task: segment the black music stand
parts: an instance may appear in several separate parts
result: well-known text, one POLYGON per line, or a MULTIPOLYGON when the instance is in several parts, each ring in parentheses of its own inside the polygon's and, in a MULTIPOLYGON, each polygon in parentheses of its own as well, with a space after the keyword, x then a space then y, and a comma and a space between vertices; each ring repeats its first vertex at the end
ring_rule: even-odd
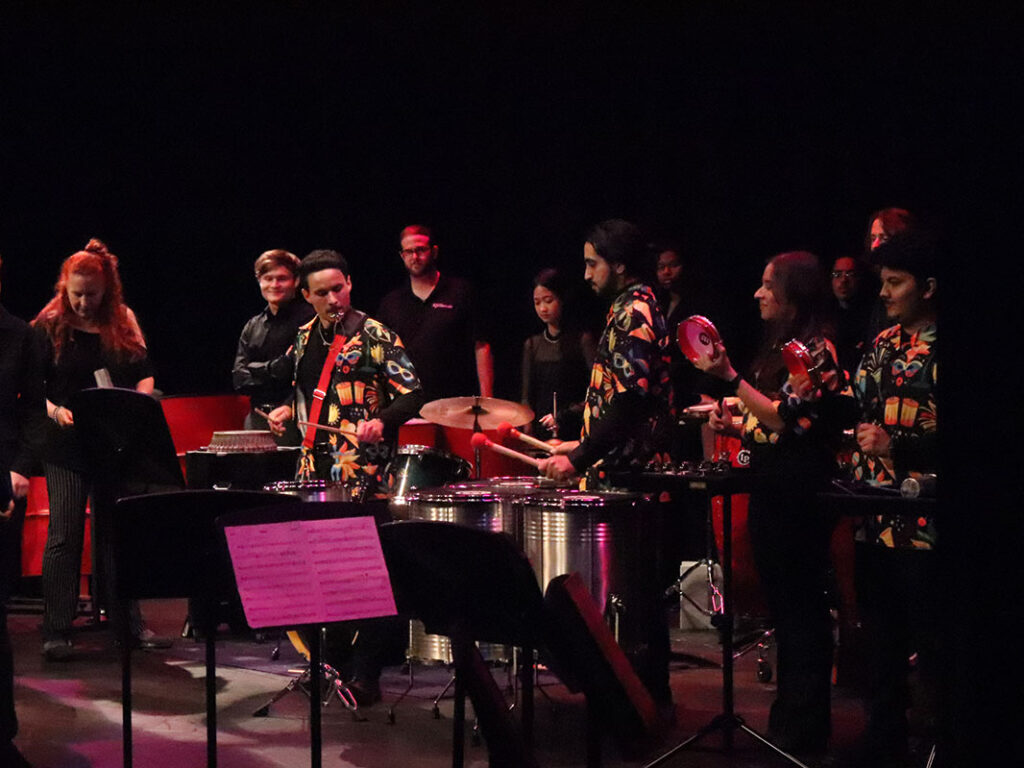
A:
POLYGON ((663 764, 679 752, 711 733, 721 730, 724 750, 731 751, 733 744, 733 732, 738 729, 743 731, 790 763, 801 768, 809 768, 805 764, 747 725, 743 718, 735 713, 734 688, 734 638, 735 618, 732 605, 732 531, 731 494, 753 492, 763 486, 763 480, 748 471, 718 473, 681 473, 675 477, 688 491, 704 493, 710 506, 714 496, 723 496, 723 526, 721 612, 711 620, 719 632, 722 651, 723 705, 722 712, 714 717, 693 735, 642 768, 653 768, 663 764))
MULTIPOLYGON (((228 530, 251 526, 290 526, 296 522, 332 521, 344 518, 372 517, 376 526, 391 518, 385 504, 373 502, 364 503, 348 502, 301 502, 282 508, 251 508, 235 511, 218 518, 217 522, 222 538, 228 535, 228 530)), ((311 768, 319 768, 322 764, 322 708, 327 702, 321 698, 325 668, 321 638, 322 630, 327 621, 303 624, 313 639, 309 644, 309 670, 273 698, 268 706, 299 685, 299 680, 309 679, 311 756, 311 768)), ((243 597, 242 602, 248 621, 255 627, 291 627, 295 624, 268 624, 254 618, 250 613, 254 606, 243 597)), ((345 696, 355 699, 332 670, 331 684, 349 708, 355 710, 357 706, 350 706, 345 696)), ((231 566, 235 573, 239 572, 241 560, 237 554, 231 554, 231 566)), ((313 564, 303 562, 302 567, 309 566, 311 581, 317 579, 313 564)), ((388 613, 363 614, 358 620, 394 614, 388 613)), ((344 593, 339 595, 340 600, 347 600, 351 595, 344 593)), ((344 619, 330 619, 331 624, 344 619)), ((345 546, 344 542, 339 541, 337 546, 345 546)), ((281 617, 276 615, 274 621, 281 617)))
POLYGON ((453 724, 453 767, 460 768, 464 762, 465 699, 468 692, 487 743, 491 766, 525 768, 536 765, 532 756, 533 684, 533 657, 544 628, 543 598, 533 569, 512 538, 505 534, 434 521, 402 521, 380 526, 380 538, 393 583, 399 612, 419 618, 429 633, 447 635, 452 641, 455 670, 455 694, 453 724), (499 643, 521 647, 524 663, 520 668, 523 695, 521 730, 509 715, 499 689, 475 645, 475 641, 499 643))
MULTIPOLYGON (((94 626, 100 623, 100 601, 110 601, 114 579, 111 549, 111 521, 113 506, 120 497, 183 489, 185 484, 167 424, 159 402, 152 397, 134 390, 117 388, 96 388, 79 391, 71 397, 70 405, 75 417, 75 428, 87 450, 83 451, 90 481, 94 561, 92 612, 94 626)), ((121 615, 118 620, 127 621, 127 615, 121 615)))
MULTIPOLYGON (((216 705, 215 618, 218 602, 234 595, 234 581, 215 522, 221 514, 235 510, 299 503, 295 497, 255 491, 189 490, 123 498, 117 502, 112 514, 113 552, 116 565, 115 592, 118 600, 190 597, 199 614, 197 618, 205 633, 207 744, 207 766, 216 767, 216 705)), ((131 635, 126 623, 121 629, 123 759, 125 768, 132 766, 131 635)))
POLYGON ((601 742, 603 733, 610 732, 624 742, 656 731, 658 727, 656 706, 649 692, 634 671, 617 642, 579 573, 558 575, 550 581, 544 595, 545 606, 550 627, 546 644, 552 655, 552 668, 570 691, 584 693, 586 701, 586 768, 599 768, 601 761, 601 742))

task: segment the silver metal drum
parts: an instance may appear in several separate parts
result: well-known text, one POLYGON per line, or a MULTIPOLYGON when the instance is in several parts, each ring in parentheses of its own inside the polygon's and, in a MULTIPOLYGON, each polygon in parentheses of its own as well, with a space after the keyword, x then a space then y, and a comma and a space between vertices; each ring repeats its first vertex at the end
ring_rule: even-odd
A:
POLYGON ((447 522, 478 529, 507 533, 518 541, 520 537, 519 513, 512 496, 496 493, 487 488, 464 488, 443 487, 422 489, 411 492, 408 498, 408 519, 447 522))
POLYGON ((351 489, 340 483, 321 480, 290 480, 266 484, 262 490, 295 496, 307 502, 347 502, 352 500, 351 489))
POLYGON ((598 607, 609 621, 624 647, 640 640, 644 623, 657 598, 656 570, 658 540, 657 506, 642 494, 612 491, 594 492, 574 490, 536 492, 524 500, 521 508, 524 552, 531 563, 543 591, 554 577, 573 572, 581 575, 598 607))
POLYGON ((497 494, 513 496, 526 496, 541 490, 552 490, 560 488, 568 488, 570 484, 566 481, 557 481, 549 478, 537 476, 502 476, 448 483, 446 487, 454 489, 485 489, 497 494))
MULTIPOLYGON (((451 641, 447 636, 427 634, 422 623, 418 620, 410 620, 409 625, 409 644, 407 654, 407 660, 428 664, 437 663, 451 666, 454 662, 451 641)), ((499 644, 477 642, 477 645, 485 662, 497 664, 511 663, 513 647, 499 644)))
MULTIPOLYGON (((407 502, 409 519, 452 523, 468 527, 508 534, 519 540, 520 525, 517 506, 512 496, 495 493, 485 487, 471 488, 442 487, 416 490, 410 493, 407 502)), ((449 637, 427 634, 420 621, 410 621, 408 659, 421 662, 452 663, 452 652, 449 637)), ((481 654, 487 662, 504 662, 512 659, 512 648, 503 645, 479 643, 481 654)))

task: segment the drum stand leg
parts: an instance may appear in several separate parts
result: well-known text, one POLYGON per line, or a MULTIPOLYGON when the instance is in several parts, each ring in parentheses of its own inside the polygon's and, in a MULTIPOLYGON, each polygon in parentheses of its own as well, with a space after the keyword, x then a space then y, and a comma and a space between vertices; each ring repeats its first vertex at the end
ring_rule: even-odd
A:
MULTIPOLYGON (((336 697, 340 700, 343 706, 351 712, 356 719, 363 719, 358 714, 358 704, 350 689, 345 685, 339 673, 331 665, 321 662, 320 667, 323 684, 322 688, 318 695, 322 707, 326 707, 336 697)), ((298 676, 294 678, 281 690, 277 693, 266 703, 253 712, 253 717, 265 717, 269 715, 270 707, 296 689, 300 690, 308 697, 312 698, 314 694, 312 690, 312 668, 307 665, 298 676)))

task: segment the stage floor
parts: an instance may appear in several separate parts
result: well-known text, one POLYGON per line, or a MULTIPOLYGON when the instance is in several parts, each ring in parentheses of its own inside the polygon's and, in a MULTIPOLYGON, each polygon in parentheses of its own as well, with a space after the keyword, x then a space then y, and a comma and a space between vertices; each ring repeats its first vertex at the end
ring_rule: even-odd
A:
MULTIPOLYGON (((121 765, 120 665, 109 630, 82 629, 76 636, 77 659, 66 663, 48 663, 42 659, 38 614, 20 613, 8 617, 15 653, 16 699, 21 731, 15 742, 36 768, 110 768, 121 765)), ((287 669, 302 665, 298 653, 285 641, 278 661, 270 660, 273 643, 228 638, 218 643, 218 765, 224 768, 292 768, 309 764, 309 700, 295 691, 273 707, 268 718, 251 715, 291 679, 287 669)), ((186 609, 184 600, 145 601, 142 611, 156 633, 175 637, 170 650, 134 653, 134 764, 143 768, 192 767, 205 765, 203 645, 179 638, 186 609)), ((398 667, 388 668, 382 680, 384 702, 362 710, 359 722, 336 701, 323 711, 323 765, 327 768, 391 768, 397 766, 450 767, 452 699, 440 702, 440 719, 434 718, 432 701, 449 678, 444 666, 416 666, 414 689, 396 709, 396 723, 388 723, 387 708, 407 686, 408 676, 398 667)), ((678 722, 667 736, 626 756, 608 739, 603 746, 604 767, 640 766, 668 750, 722 711, 721 673, 717 667, 673 662, 671 677, 678 722)), ((585 766, 584 700, 545 675, 536 701, 535 752, 539 766, 585 766)), ((742 732, 736 732, 732 754, 722 752, 720 735, 707 736, 695 747, 675 756, 666 766, 778 766, 787 764, 742 732)), ((775 684, 758 682, 754 652, 736 661, 735 709, 753 729, 764 731, 775 684)), ((854 691, 833 687, 833 751, 849 745, 863 725, 860 702, 854 691)), ((720 658, 716 633, 673 630, 673 649, 716 662, 720 658)), ((488 765, 486 747, 467 737, 465 766, 476 768, 488 765)), ((503 686, 506 673, 497 668, 496 676, 503 686)))

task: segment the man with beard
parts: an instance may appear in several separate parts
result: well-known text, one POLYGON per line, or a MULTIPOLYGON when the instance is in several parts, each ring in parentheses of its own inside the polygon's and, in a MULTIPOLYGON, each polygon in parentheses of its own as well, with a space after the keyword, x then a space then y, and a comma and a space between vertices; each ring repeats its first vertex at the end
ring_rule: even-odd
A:
POLYGON ((422 383, 427 399, 480 395, 484 397, 493 397, 493 357, 474 290, 467 281, 441 273, 437 265, 439 249, 429 228, 413 224, 400 232, 400 254, 410 280, 387 294, 381 302, 377 315, 381 322, 395 331, 404 342, 422 383))
MULTIPOLYGON (((608 472, 642 468, 655 451, 664 448, 669 440, 673 418, 668 335, 664 317, 652 289, 637 278, 647 256, 646 244, 638 228, 627 221, 615 219, 601 222, 588 233, 584 247, 585 279, 595 292, 610 303, 605 328, 598 343, 584 405, 584 422, 580 440, 559 444, 556 454, 540 462, 539 473, 558 480, 585 474, 587 488, 607 486, 608 472)), ((625 629, 623 645, 639 678, 645 683, 666 721, 675 719, 668 673, 669 639, 666 619, 655 589, 629 606, 631 629, 625 629)), ((646 565, 652 566, 658 559, 653 552, 646 565)), ((659 577, 652 571, 650 578, 654 584, 659 577)))

